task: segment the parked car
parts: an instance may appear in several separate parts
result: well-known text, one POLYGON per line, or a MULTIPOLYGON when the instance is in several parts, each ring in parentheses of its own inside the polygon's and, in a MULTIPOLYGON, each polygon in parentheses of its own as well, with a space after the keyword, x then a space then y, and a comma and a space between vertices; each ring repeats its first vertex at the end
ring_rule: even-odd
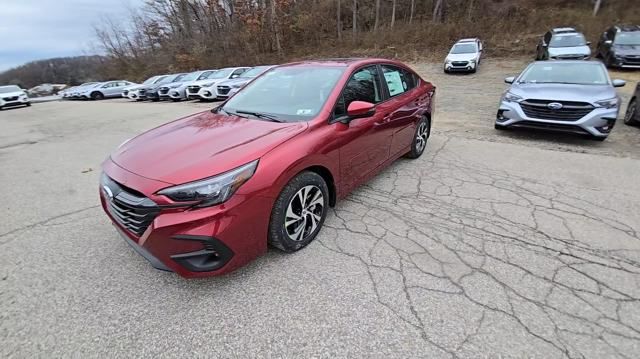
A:
POLYGON ((15 85, 7 85, 5 86, 0 86, 0 110, 7 107, 24 106, 31 106, 30 100, 26 91, 15 85))
POLYGON ((505 129, 509 127, 520 127, 546 129, 588 135, 597 140, 605 140, 614 127, 619 111, 620 98, 617 94, 615 88, 624 86, 625 82, 621 80, 611 80, 606 69, 602 63, 597 61, 581 61, 554 60, 533 62, 517 78, 507 77, 504 82, 511 84, 501 100, 495 124, 495 129, 505 129))
POLYGON ((577 60, 588 59, 591 57, 590 42, 587 42, 583 34, 570 27, 564 27, 562 28, 555 28, 549 31, 539 40, 536 51, 536 60, 577 60))
POLYGON ((629 68, 640 68, 640 25, 632 26, 613 26, 605 31, 601 36, 597 46, 597 53, 599 58, 601 58, 608 67, 629 68))
POLYGON ((73 87, 69 89, 65 90, 65 95, 64 93, 63 98, 68 99, 78 99, 79 97, 79 93, 84 89, 93 86, 94 86, 99 83, 97 82, 87 82, 80 85, 73 87))
POLYGON ((445 59, 444 68, 444 73, 457 72, 470 72, 475 73, 479 67, 483 51, 483 46, 481 41, 477 38, 470 38, 466 39, 461 39, 454 44, 445 59))
POLYGON ((624 119, 624 123, 631 126, 640 125, 640 81, 636 86, 635 90, 629 102, 624 119))
POLYGON ((167 77, 169 75, 156 75, 144 81, 142 84, 129 86, 123 91, 122 95, 132 100, 140 101, 144 100, 139 96, 139 90, 144 89, 149 86, 157 84, 167 77))
POLYGON ((216 85, 221 82, 230 79, 234 79, 240 76, 250 68, 248 67, 233 67, 229 68, 224 68, 219 70, 207 78, 207 80, 198 85, 192 85, 188 88, 189 94, 193 94, 195 90, 201 100, 211 101, 216 99, 217 95, 216 89, 216 85))
POLYGON ((252 80, 266 71, 272 68, 274 66, 257 66, 250 69, 243 73, 238 77, 232 79, 226 80, 219 82, 216 86, 216 100, 224 100, 233 95, 248 83, 252 80))
MULTIPOLYGON (((197 71, 193 72, 182 78, 180 82, 175 83, 169 86, 168 96, 174 101, 179 101, 187 99, 187 95, 186 91, 188 86, 189 86, 195 81, 199 81, 207 78, 218 70, 205 70, 203 71, 197 71)), ((160 91, 164 90, 161 86, 160 91)))
POLYGON ((330 206, 400 157, 419 158, 425 149, 431 128, 435 87, 400 62, 389 60, 365 59, 349 60, 333 60, 294 63, 276 67, 257 78, 218 108, 165 124, 127 141, 114 151, 102 165, 100 197, 103 208, 125 240, 156 268, 173 271, 184 277, 201 277, 227 273, 245 264, 266 251, 268 243, 286 252, 299 251, 312 241, 320 231, 330 206))
POLYGON ((101 100, 106 98, 110 98, 121 97, 121 94, 124 88, 132 85, 134 83, 124 80, 117 80, 115 81, 109 81, 96 84, 92 86, 87 86, 82 89, 78 94, 79 98, 84 99, 97 100, 101 100))
MULTIPOLYGON (((153 101, 158 101, 161 99, 159 91, 159 88, 172 83, 176 82, 180 82, 181 78, 187 75, 186 73, 180 73, 168 75, 161 80, 153 84, 144 87, 138 90, 138 99, 149 99, 153 101)), ((165 92, 165 96, 168 97, 165 92)))

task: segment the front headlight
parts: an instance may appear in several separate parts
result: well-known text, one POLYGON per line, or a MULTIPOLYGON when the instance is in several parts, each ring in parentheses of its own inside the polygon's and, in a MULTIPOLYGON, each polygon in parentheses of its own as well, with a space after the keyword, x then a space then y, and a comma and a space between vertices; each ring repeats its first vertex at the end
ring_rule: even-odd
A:
POLYGON ((215 83, 213 82, 209 83, 207 83, 202 85, 202 87, 209 87, 213 85, 215 83))
POLYGON ((472 64, 475 64, 476 62, 476 60, 475 59, 471 59, 469 62, 472 64))
POLYGON ((246 84, 241 83, 238 83, 230 85, 231 88, 240 88, 244 86, 246 84))
POLYGON ((224 202, 230 198, 236 191, 242 185, 253 176, 257 167, 259 160, 256 160, 232 170, 216 176, 164 189, 157 193, 166 196, 177 202, 199 202, 194 206, 198 208, 216 205, 224 202))
POLYGON ((618 103, 618 98, 613 98, 605 100, 597 101, 594 103, 599 107, 608 109, 617 107, 618 103))
POLYGON ((503 98, 504 101, 509 102, 518 102, 524 98, 507 91, 504 95, 503 98))
POLYGON ((175 85, 171 85, 170 88, 177 88, 181 86, 181 84, 173 84, 175 85))

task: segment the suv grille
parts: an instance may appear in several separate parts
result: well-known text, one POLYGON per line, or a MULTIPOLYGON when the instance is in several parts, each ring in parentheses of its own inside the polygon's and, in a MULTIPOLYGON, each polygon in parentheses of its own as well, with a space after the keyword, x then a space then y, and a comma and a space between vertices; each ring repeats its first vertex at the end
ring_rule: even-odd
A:
POLYGON ((17 101, 19 97, 17 96, 13 96, 15 97, 5 97, 4 100, 7 101, 17 101))
POLYGON ((199 86, 195 86, 195 85, 193 86, 189 86, 188 88, 188 92, 192 93, 196 93, 196 95, 199 91, 201 87, 199 86))
POLYGON ((528 99, 520 102, 520 106, 527 117, 539 119, 561 121, 576 121, 582 118, 593 110, 594 108, 591 104, 583 102, 560 101, 538 100, 528 99), (559 109, 552 109, 548 107, 548 103, 559 103, 563 105, 563 107, 559 109))
POLYGON ((167 87, 163 87, 159 89, 158 93, 162 95, 164 95, 168 93, 169 92, 169 88, 167 87))
POLYGON ((626 63, 634 65, 640 65, 640 56, 636 55, 637 56, 625 56, 624 60, 625 62, 626 63))
POLYGON ((160 208, 155 202, 136 191, 123 186, 107 177, 102 181, 107 181, 102 185, 109 188, 113 196, 106 196, 108 211, 117 222, 134 234, 139 237, 143 234, 155 218, 160 213, 160 208))
POLYGON ((227 95, 230 91, 230 87, 228 86, 217 86, 217 91, 219 95, 227 95))
POLYGON ((453 61, 452 64, 454 66, 466 66, 468 65, 468 61, 453 61))

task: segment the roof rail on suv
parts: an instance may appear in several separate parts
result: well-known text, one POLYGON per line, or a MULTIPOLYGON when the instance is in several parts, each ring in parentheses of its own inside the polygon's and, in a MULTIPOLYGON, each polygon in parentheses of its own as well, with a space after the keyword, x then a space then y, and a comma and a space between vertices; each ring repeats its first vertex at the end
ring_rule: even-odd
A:
POLYGON ((574 28, 570 27, 562 27, 560 28, 554 28, 551 30, 554 34, 569 33, 577 32, 578 31, 574 28))

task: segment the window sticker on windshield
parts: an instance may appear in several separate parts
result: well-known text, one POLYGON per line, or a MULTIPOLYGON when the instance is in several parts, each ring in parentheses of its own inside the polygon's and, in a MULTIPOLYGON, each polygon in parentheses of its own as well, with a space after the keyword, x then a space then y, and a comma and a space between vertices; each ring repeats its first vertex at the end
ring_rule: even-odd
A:
POLYGON ((391 96, 393 96, 404 92, 403 82, 398 71, 394 71, 390 72, 383 73, 391 96))
POLYGON ((309 115, 313 114, 313 110, 311 109, 298 109, 296 113, 298 115, 309 115))

